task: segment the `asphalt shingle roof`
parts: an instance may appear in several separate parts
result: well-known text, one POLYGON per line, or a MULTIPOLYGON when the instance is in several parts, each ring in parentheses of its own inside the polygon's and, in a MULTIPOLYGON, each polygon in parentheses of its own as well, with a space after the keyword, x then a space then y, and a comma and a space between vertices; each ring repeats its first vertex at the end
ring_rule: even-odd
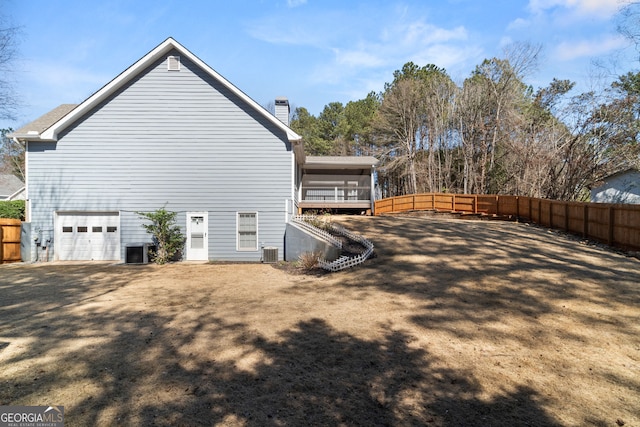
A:
POLYGON ((12 133, 8 136, 14 136, 19 137, 28 135, 32 132, 37 132, 38 135, 50 127, 59 120, 75 108, 78 104, 62 104, 49 112, 22 127, 12 133))
POLYGON ((14 175, 6 174, 0 174, 0 195, 8 196, 11 195, 23 187, 24 187, 24 183, 20 179, 14 175))

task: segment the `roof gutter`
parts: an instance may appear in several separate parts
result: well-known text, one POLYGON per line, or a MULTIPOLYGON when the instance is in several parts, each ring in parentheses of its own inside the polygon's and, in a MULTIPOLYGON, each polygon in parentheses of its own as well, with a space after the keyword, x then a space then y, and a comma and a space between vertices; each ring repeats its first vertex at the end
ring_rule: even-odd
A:
MULTIPOLYGON (((20 134, 12 133, 6 136, 11 138, 14 142, 20 144, 25 141, 42 141, 46 140, 42 138, 40 133, 36 131, 30 131, 25 134, 20 134)), ((55 141, 54 139, 50 141, 55 141)))

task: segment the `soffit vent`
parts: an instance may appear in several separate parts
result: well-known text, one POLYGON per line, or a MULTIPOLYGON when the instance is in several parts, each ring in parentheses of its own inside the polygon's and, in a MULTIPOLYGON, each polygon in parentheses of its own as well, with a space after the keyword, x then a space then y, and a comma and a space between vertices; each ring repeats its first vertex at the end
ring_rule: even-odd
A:
POLYGON ((180 67, 181 63, 180 60, 180 56, 168 56, 167 61, 168 71, 180 71, 180 67))

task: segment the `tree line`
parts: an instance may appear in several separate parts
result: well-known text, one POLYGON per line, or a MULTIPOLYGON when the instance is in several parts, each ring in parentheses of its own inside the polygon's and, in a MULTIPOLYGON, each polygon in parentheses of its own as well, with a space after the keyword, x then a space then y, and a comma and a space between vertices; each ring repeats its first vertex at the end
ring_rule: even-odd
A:
POLYGON ((379 93, 371 92, 363 99, 344 104, 337 102, 328 103, 316 118, 303 107, 294 109, 290 126, 304 138, 306 153, 310 155, 374 155, 381 161, 377 169, 378 190, 381 197, 424 192, 440 192, 517 195, 564 200, 584 200, 588 198, 588 189, 608 174, 627 168, 639 166, 640 152, 638 141, 640 102, 640 73, 631 72, 621 76, 606 90, 572 95, 573 81, 554 79, 546 86, 535 90, 523 81, 537 65, 541 47, 525 44, 514 44, 506 49, 503 57, 486 59, 460 84, 456 84, 444 69, 432 64, 421 66, 409 62, 393 73, 393 80, 379 93))

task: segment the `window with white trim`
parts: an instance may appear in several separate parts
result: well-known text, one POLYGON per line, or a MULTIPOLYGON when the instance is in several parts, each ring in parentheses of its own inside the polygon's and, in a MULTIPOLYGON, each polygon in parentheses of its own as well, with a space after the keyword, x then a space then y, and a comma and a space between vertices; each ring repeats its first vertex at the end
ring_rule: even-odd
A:
POLYGON ((237 212, 237 249, 240 251, 254 251, 258 250, 258 223, 257 212, 237 212))

